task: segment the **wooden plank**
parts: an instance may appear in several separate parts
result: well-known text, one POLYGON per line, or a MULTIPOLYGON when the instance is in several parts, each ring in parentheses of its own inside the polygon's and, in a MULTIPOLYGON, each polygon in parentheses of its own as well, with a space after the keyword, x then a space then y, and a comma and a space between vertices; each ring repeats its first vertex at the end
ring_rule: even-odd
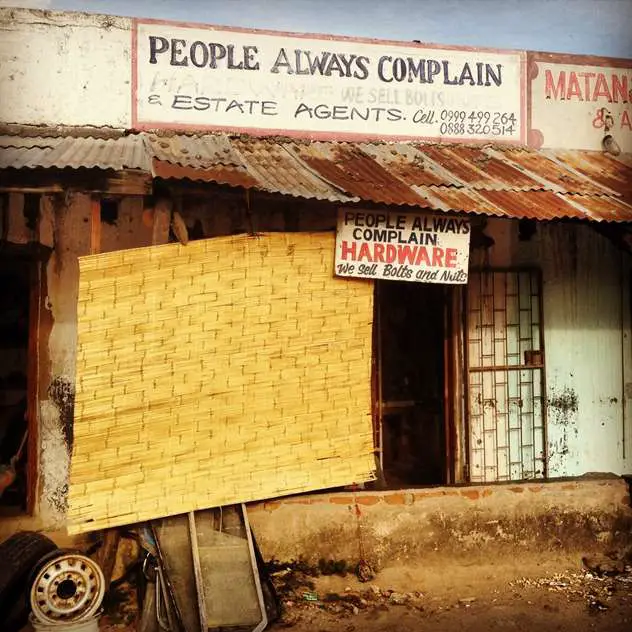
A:
POLYGON ((105 580, 105 590, 108 591, 116 561, 117 554, 121 537, 118 529, 113 528, 105 530, 103 544, 97 553, 96 560, 103 572, 105 580))
POLYGON ((127 195, 151 195, 153 179, 150 173, 137 170, 125 170, 117 172, 94 169, 81 169, 70 171, 51 169, 31 169, 25 170, 5 169, 0 171, 0 192, 64 193, 71 191, 127 195))
POLYGON ((200 629, 203 631, 207 630, 206 603, 204 591, 204 580, 200 563, 200 555, 198 545, 198 540, 195 521, 195 516, 194 512, 188 512, 188 521, 190 542, 196 592, 197 596, 197 605, 200 623, 200 629))

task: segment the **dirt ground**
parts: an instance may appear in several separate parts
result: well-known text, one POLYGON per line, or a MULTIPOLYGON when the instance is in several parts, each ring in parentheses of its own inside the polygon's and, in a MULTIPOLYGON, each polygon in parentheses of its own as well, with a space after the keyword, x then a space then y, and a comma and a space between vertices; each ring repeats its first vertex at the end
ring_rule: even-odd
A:
POLYGON ((595 572, 587 571, 578 558, 560 557, 554 559, 513 559, 487 563, 420 568, 396 567, 382 570, 372 582, 360 583, 353 575, 306 578, 307 586, 297 582, 288 593, 280 586, 284 608, 282 620, 273 625, 274 630, 291 629, 297 632, 342 631, 346 632, 377 631, 479 632, 500 631, 532 632, 601 630, 615 632, 632 630, 632 567, 620 566, 616 570, 606 564, 595 572))
MULTIPOLYGON (((361 583, 354 573, 323 575, 305 567, 278 564, 271 571, 283 609, 282 618, 270 627, 271 631, 314 632, 484 632, 494 631, 521 632, 584 631, 627 632, 632 631, 632 567, 629 560, 613 562, 610 558, 592 558, 587 569, 578 555, 510 557, 492 560, 482 559, 476 563, 445 562, 422 567, 398 566, 380 570, 372 581, 361 583)), ((105 617, 100 628, 108 632, 132 632, 136 625, 109 625, 105 617)))

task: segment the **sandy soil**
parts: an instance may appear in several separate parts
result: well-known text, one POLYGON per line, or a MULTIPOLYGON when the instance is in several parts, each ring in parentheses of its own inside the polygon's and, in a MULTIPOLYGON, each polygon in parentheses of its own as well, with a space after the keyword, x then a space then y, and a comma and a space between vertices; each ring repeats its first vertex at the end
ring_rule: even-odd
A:
MULTIPOLYGON (((492 560, 482 559, 477 563, 462 564, 453 561, 421 567, 397 566, 380 570, 372 581, 361 584, 352 573, 345 576, 315 576, 300 570, 277 569, 273 577, 283 606, 282 618, 270 628, 274 632, 289 630, 296 632, 506 632, 599 631, 610 632, 632 632, 632 567, 623 564, 614 575, 587 571, 577 556, 547 556, 538 559, 527 557, 492 560)), ((109 625, 105 618, 100 629, 110 632, 133 632, 135 625, 109 625)))
POLYGON ((502 631, 566 631, 581 632, 595 629, 613 632, 632 630, 632 571, 630 567, 615 577, 604 577, 584 570, 580 561, 572 558, 538 560, 500 560, 494 563, 423 568, 394 567, 381 571, 371 583, 361 584, 350 577, 314 577, 313 590, 297 588, 292 599, 285 595, 283 618, 273 626, 274 630, 291 628, 297 632, 342 631, 346 632, 375 631, 409 632, 418 631, 438 632, 469 631, 473 632, 502 631), (319 602, 305 601, 305 593, 318 596, 319 602))

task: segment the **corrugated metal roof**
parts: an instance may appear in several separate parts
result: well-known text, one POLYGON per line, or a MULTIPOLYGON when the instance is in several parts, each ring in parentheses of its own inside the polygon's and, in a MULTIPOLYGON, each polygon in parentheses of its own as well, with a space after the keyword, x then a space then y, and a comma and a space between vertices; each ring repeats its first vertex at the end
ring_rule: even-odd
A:
POLYGON ((94 168, 118 170, 127 169, 151 170, 151 157, 147 149, 144 135, 130 135, 115 139, 85 138, 66 137, 62 138, 51 138, 41 137, 25 138, 6 136, 0 137, 0 168, 94 168))
POLYGON ((159 160, 183 166, 189 166, 204 169, 221 165, 228 167, 242 167, 242 161, 235 151, 228 136, 218 135, 193 136, 177 135, 166 137, 160 137, 148 133, 145 137, 148 143, 152 156, 159 160))
POLYGON ((65 168, 138 169, 164 179, 186 179, 223 184, 310 199, 325 200, 336 203, 371 203, 535 219, 578 218, 612 221, 632 221, 632 156, 613 157, 599 152, 538 150, 505 146, 444 145, 429 143, 361 143, 303 142, 280 138, 232 137, 226 134, 191 136, 177 134, 166 136, 142 133, 106 139, 87 137, 38 137, 0 136, 0 168, 65 168))
POLYGON ((308 164, 299 159, 292 143, 274 143, 265 140, 252 138, 233 140, 233 145, 240 154, 248 171, 259 183, 258 187, 266 191, 291 195, 308 199, 316 199, 334 202, 357 202, 361 199, 347 194, 332 182, 328 180, 325 174, 313 168, 308 164))

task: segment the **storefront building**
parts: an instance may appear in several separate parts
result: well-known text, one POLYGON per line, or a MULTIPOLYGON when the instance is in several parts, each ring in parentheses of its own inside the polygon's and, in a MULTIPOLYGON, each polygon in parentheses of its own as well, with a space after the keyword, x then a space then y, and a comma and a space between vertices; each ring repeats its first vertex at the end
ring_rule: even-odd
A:
POLYGON ((18 453, 16 480, 3 492, 6 531, 27 525, 77 534, 230 502, 252 502, 252 521, 266 553, 280 556, 344 550, 358 506, 379 562, 444 546, 449 535, 465 548, 492 540, 513 545, 581 526, 583 541, 619 537, 630 523, 625 475, 630 474, 632 365, 628 222, 632 222, 631 62, 517 52, 479 51, 341 39, 299 36, 66 13, 37 13, 8 9, 0 14, 16 47, 14 54, 1 60, 0 161, 3 230, 0 273, 8 290, 3 326, 3 463, 18 453), (33 51, 56 51, 45 63, 33 51))

